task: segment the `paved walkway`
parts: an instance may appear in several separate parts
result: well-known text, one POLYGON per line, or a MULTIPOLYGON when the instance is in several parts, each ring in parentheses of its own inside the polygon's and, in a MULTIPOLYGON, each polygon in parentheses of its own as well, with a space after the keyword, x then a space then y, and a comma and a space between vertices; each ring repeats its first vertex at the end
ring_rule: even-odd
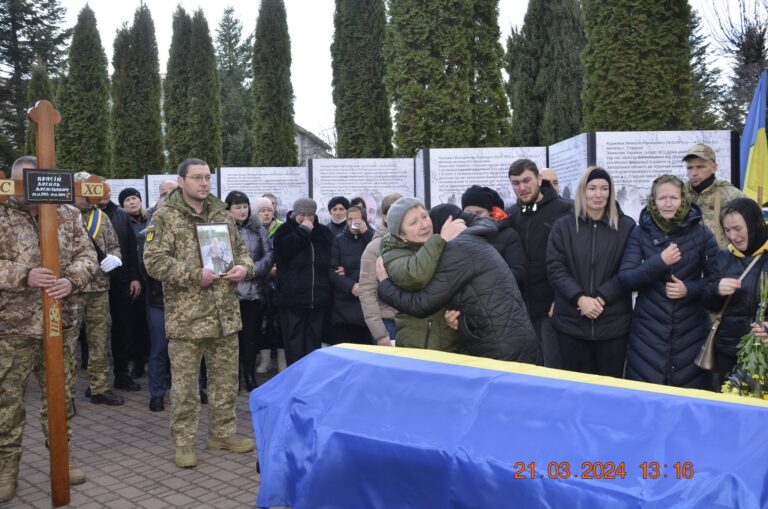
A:
MULTIPOLYGON (((203 406, 200 429, 198 433, 198 466, 192 469, 180 469, 174 465, 174 449, 169 430, 170 397, 166 394, 166 410, 158 413, 149 412, 148 405, 147 377, 137 380, 143 387, 139 392, 114 391, 126 397, 125 406, 113 407, 91 404, 83 395, 88 382, 86 372, 80 371, 77 387, 76 414, 73 420, 73 449, 76 460, 87 476, 86 484, 71 487, 71 506, 85 509, 108 508, 137 508, 154 509, 180 507, 225 509, 229 508, 254 507, 260 480, 256 470, 256 453, 236 454, 223 451, 209 451, 204 448, 207 429, 207 407, 203 406)), ((30 376, 27 395, 27 420, 23 439, 24 448, 16 496, 4 508, 51 508, 49 462, 38 418, 40 390, 35 377, 30 376)), ((243 389, 237 399, 238 432, 253 437, 247 394, 243 389)), ((259 376, 261 384, 275 374, 259 376)))

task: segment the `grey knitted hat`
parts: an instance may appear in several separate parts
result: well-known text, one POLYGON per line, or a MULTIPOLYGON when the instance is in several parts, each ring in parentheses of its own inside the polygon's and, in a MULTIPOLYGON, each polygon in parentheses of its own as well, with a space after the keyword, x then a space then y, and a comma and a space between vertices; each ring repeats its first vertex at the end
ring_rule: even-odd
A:
POLYGON ((424 205, 418 199, 411 197, 403 197, 400 198, 392 204, 387 213, 387 224, 389 232, 393 235, 399 236, 402 222, 406 213, 411 209, 419 206, 424 207, 424 205))
POLYGON ((314 215, 317 211, 317 205, 315 201, 310 198, 299 198, 294 202, 292 212, 292 216, 294 217, 301 214, 310 214, 314 215))

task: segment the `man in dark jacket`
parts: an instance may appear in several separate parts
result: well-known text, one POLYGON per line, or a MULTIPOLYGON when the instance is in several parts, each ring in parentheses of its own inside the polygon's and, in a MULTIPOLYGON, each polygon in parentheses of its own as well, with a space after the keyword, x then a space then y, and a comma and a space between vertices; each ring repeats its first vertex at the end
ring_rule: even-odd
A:
POLYGON ((317 204, 310 198, 300 198, 294 202, 293 209, 289 214, 285 222, 275 233, 273 239, 277 276, 277 287, 273 302, 279 308, 281 325, 286 355, 286 360, 289 365, 321 346, 324 324, 332 294, 331 285, 328 275, 331 254, 332 236, 327 226, 319 224, 316 214, 317 204))
MULTIPOLYGON (((148 350, 148 333, 145 326, 137 326, 145 322, 136 322, 136 316, 142 316, 141 310, 134 310, 134 306, 144 306, 144 301, 137 301, 142 291, 141 278, 139 268, 136 236, 128 213, 110 200, 110 192, 106 193, 99 206, 109 217, 119 241, 123 265, 110 273, 109 305, 112 318, 111 335, 111 344, 115 374, 114 388, 130 391, 140 391, 140 385, 134 382, 128 371, 129 361, 134 353, 148 350)), ((135 375, 144 375, 144 355, 140 355, 134 357, 135 375)))
POLYGON ((561 363, 559 348, 556 335, 549 322, 554 297, 554 293, 547 279, 546 260, 546 251, 551 227, 557 219, 573 210, 572 204, 559 197, 549 181, 542 180, 536 164, 528 159, 519 159, 511 164, 508 174, 513 189, 518 199, 517 203, 507 211, 511 219, 513 227, 519 235, 525 252, 526 280, 522 293, 532 322, 540 341, 540 357, 537 363, 547 367, 560 368, 561 363))

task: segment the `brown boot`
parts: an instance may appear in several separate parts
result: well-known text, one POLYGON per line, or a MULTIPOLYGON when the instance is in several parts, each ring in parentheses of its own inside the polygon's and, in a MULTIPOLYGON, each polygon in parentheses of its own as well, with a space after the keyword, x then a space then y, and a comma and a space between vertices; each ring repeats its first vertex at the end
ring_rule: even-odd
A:
POLYGON ((7 502, 13 498, 16 487, 19 468, 19 458, 6 458, 4 459, 0 459, 0 502, 7 502))

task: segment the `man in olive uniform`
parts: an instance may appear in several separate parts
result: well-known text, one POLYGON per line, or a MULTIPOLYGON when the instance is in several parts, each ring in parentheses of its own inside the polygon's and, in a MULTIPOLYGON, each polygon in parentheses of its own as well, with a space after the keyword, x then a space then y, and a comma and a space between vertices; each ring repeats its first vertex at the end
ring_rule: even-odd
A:
MULTIPOLYGON (((60 250, 60 277, 56 278, 51 270, 41 267, 38 227, 38 207, 26 204, 23 199, 9 198, 5 204, 0 204, 0 311, 0 503, 13 498, 18 475, 25 415, 24 395, 27 378, 34 371, 42 383, 41 416, 43 431, 47 437, 47 408, 43 338, 43 291, 53 298, 62 300, 62 319, 65 336, 72 329, 74 313, 72 293, 83 289, 97 269, 97 261, 82 227, 78 210, 64 204, 57 207, 58 235, 60 250)), ((23 168, 36 168, 36 158, 26 155, 13 163, 12 178, 21 178, 23 168)), ((70 484, 79 484, 85 481, 85 474, 76 466, 70 450, 70 484)), ((71 387, 73 374, 68 359, 74 355, 64 344, 66 385, 71 387)), ((70 419, 73 414, 71 402, 67 397, 67 414, 70 419)))
POLYGON ((236 434, 235 404, 238 386, 238 332, 242 327, 235 283, 255 276, 255 270, 244 243, 237 231, 234 220, 223 202, 210 194, 211 174, 207 163, 199 159, 188 159, 180 164, 177 178, 179 187, 170 192, 165 203, 154 215, 146 233, 144 260, 147 274, 163 283, 166 330, 173 383, 171 389, 171 433, 176 445, 175 460, 178 467, 194 467, 197 463, 195 447, 199 418, 198 376, 201 359, 205 356, 208 376, 209 418, 208 449, 222 449, 240 453, 252 451, 255 445, 253 440, 236 434), (195 225, 227 223, 235 265, 221 276, 209 268, 202 266, 195 225))
MULTIPOLYGON (((108 216, 96 206, 88 203, 84 197, 76 197, 75 206, 80 209, 83 225, 99 261, 100 268, 94 277, 78 295, 79 302, 77 320, 78 326, 85 324, 85 333, 88 349, 88 364, 87 368, 90 384, 90 392, 86 394, 92 403, 118 406, 124 403, 123 398, 110 390, 108 385, 109 363, 107 344, 111 326, 109 299, 110 278, 109 273, 122 265, 120 244, 108 216)), ((87 180, 91 176, 86 172, 77 172, 74 179, 79 182, 87 180)))
POLYGON ((718 167, 714 150, 708 145, 698 144, 691 147, 683 158, 683 163, 685 161, 688 180, 687 185, 694 202, 698 204, 702 213, 703 222, 714 234, 719 247, 725 247, 729 243, 723 232, 719 222, 720 211, 724 205, 733 199, 743 197, 743 193, 728 181, 715 178, 718 167))

